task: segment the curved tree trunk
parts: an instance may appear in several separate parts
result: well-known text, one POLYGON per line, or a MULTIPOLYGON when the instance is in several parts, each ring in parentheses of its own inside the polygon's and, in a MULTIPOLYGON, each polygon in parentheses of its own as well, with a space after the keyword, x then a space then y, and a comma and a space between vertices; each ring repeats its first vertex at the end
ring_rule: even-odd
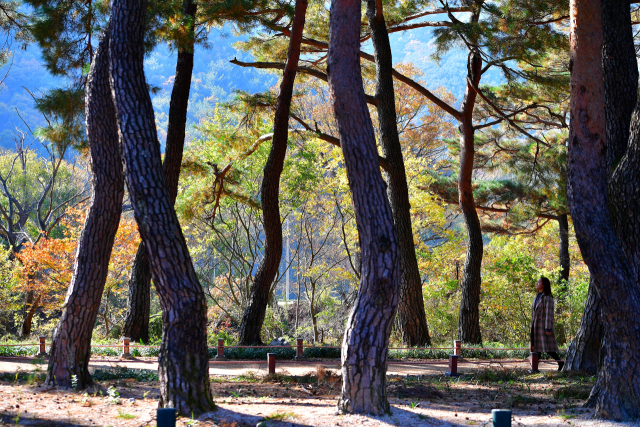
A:
MULTIPOLYGON (((637 362, 637 356, 640 352, 640 319, 637 315, 640 310, 640 288, 635 281, 630 265, 631 259, 627 257, 617 236, 611 217, 607 192, 608 171, 604 136, 606 132, 604 112, 605 108, 603 76, 600 64, 608 59, 602 56, 602 10, 600 0, 571 0, 571 111, 568 168, 568 199, 577 237, 583 257, 590 270, 601 299, 604 334, 603 346, 604 352, 603 362, 590 399, 596 406, 596 416, 619 420, 631 419, 640 417, 640 366, 637 362)), ((622 21, 627 14, 625 25, 630 26, 628 3, 605 1, 602 6, 614 9, 622 21)), ((612 22, 605 9, 605 31, 613 31, 612 22)), ((616 43, 633 43, 626 38, 617 38, 616 43)), ((624 158, 617 167, 623 164, 624 158)))
MULTIPOLYGON (((467 234, 467 248, 461 285, 462 294, 459 313, 458 330, 459 339, 467 343, 478 344, 482 342, 479 320, 479 310, 481 279, 481 268, 483 253, 482 233, 479 219, 476 209, 473 195, 472 182, 475 148, 473 120, 473 111, 477 94, 468 82, 461 108, 461 144, 458 183, 459 203, 465 222, 467 234)), ((477 88, 481 77, 482 59, 478 53, 474 52, 468 58, 468 78, 477 88)))
MULTIPOLYGON (((178 50, 175 79, 170 101, 165 156, 163 167, 164 175, 171 200, 175 203, 177 195, 181 163, 185 140, 188 105, 194 60, 195 32, 194 24, 197 8, 197 4, 192 0, 183 0, 183 28, 188 36, 184 41, 185 45, 180 45, 178 50)), ((123 335, 129 337, 134 341, 149 342, 150 291, 151 277, 148 258, 142 242, 135 256, 128 285, 129 286, 128 309, 124 322, 123 335)))
POLYGON ((141 236, 147 250, 154 282, 161 301, 163 316, 163 334, 158 361, 160 384, 160 407, 173 407, 181 414, 188 416, 197 415, 214 409, 208 372, 208 353, 206 335, 206 299, 198 279, 164 178, 152 104, 146 84, 143 65, 144 53, 144 28, 147 4, 145 0, 114 0, 112 8, 112 36, 109 48, 112 93, 114 97, 120 138, 126 170, 126 179, 141 236))
POLYGON ((82 388, 92 383, 88 368, 91 351, 90 344, 108 272, 108 267, 113 244, 119 223, 124 192, 124 176, 114 108, 109 85, 108 48, 110 41, 110 27, 108 27, 97 49, 88 78, 86 92, 86 124, 93 177, 93 192, 91 206, 81 235, 72 278, 61 319, 53 334, 47 377, 47 383, 70 387, 72 376, 76 375, 78 387, 82 388))
POLYGON ((297 0, 286 66, 284 70, 277 103, 274 121, 274 132, 270 154, 265 166, 261 190, 261 199, 265 237, 264 258, 256 274, 250 293, 249 304, 244 313, 241 325, 239 340, 242 345, 261 344, 261 331, 268 303, 271 286, 279 268, 282 255, 282 227, 279 208, 279 199, 280 179, 287 150, 289 113, 300 52, 300 46, 304 28, 307 0, 297 0))
POLYGON ((376 66, 376 93, 378 117, 383 155, 388 163, 385 173, 388 186, 387 191, 399 242, 400 258, 402 269, 402 281, 398 311, 398 324, 404 344, 410 346, 422 346, 431 344, 426 318, 422 289, 422 282, 415 252, 414 238, 412 229, 408 188, 402 150, 398 135, 392 69, 392 53, 382 9, 376 10, 376 0, 367 0, 367 12, 374 50, 376 66))
MULTIPOLYGON (((343 385, 338 407, 343 412, 382 414, 390 410, 386 392, 386 372, 389 337, 398 304, 401 272, 398 243, 391 210, 380 171, 374 132, 366 102, 363 86, 359 57, 361 4, 359 0, 332 0, 328 60, 328 82, 353 200, 362 256, 361 275, 357 299, 347 322, 342 348, 342 369, 343 385)), ((378 2, 376 14, 382 20, 382 11, 378 2)))
POLYGON ((587 372, 594 375, 597 373, 601 359, 601 353, 603 334, 603 329, 601 317, 600 300, 592 280, 591 280, 585 307, 579 328, 573 340, 567 350, 564 371, 587 372))

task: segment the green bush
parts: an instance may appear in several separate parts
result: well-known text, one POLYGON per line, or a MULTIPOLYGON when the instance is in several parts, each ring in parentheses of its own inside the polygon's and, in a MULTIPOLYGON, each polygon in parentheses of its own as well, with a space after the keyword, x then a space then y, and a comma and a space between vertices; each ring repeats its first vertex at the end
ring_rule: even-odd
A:
POLYGON ((341 358, 341 350, 342 349, 338 348, 316 347, 314 348, 304 348, 303 352, 303 356, 307 358, 341 358))
MULTIPOLYGON (((294 358, 296 352, 294 347, 274 347, 272 348, 225 348, 224 354, 227 359, 238 360, 266 360, 267 356, 267 353, 275 353, 277 359, 284 360, 289 360, 294 358)), ((214 359, 217 354, 217 348, 209 348, 209 357, 214 359)))
POLYGON ((155 342, 159 342, 162 337, 162 316, 158 314, 158 316, 151 318, 149 322, 149 337, 150 341, 155 342))

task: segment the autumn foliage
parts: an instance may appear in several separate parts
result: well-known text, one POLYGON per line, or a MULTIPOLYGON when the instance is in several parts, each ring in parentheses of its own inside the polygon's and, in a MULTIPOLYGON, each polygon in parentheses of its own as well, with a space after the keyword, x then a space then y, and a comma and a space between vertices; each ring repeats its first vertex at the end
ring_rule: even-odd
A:
MULTIPOLYGON (((47 314, 62 309, 66 293, 72 278, 79 237, 88 211, 88 203, 77 207, 69 208, 58 226, 61 238, 42 238, 35 244, 28 243, 15 255, 20 265, 15 271, 18 284, 16 290, 24 293, 33 292, 35 304, 39 305, 43 313, 47 314)), ((122 315, 122 309, 114 309, 109 297, 127 297, 123 294, 127 275, 140 239, 135 221, 131 218, 123 217, 120 222, 109 266, 109 273, 105 287, 100 317, 107 335, 114 319, 122 315)))

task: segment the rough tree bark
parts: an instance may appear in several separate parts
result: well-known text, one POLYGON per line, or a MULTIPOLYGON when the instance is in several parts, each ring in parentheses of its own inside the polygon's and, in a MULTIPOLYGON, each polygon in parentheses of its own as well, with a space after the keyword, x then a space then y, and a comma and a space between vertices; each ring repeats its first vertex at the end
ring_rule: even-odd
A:
POLYGON ((640 287, 635 283, 629 260, 616 234, 609 210, 609 202, 607 194, 607 147, 605 143, 604 87, 602 69, 602 35, 601 2, 597 0, 571 0, 571 111, 568 166, 568 199, 576 234, 584 260, 588 266, 601 299, 604 333, 603 348, 604 352, 602 365, 590 399, 596 405, 596 416, 619 420, 638 418, 640 414, 640 365, 636 356, 640 353, 640 319, 637 315, 640 310, 640 287))
MULTIPOLYGON (((639 178, 636 167, 629 169, 628 164, 638 165, 638 159, 633 160, 635 146, 633 138, 638 136, 638 115, 633 117, 633 133, 630 133, 630 126, 637 99, 638 72, 636 62, 628 3, 622 2, 602 1, 603 44, 602 55, 607 150, 606 155, 607 171, 610 175, 608 188, 609 206, 615 228, 626 255, 631 261, 630 266, 635 272, 635 283, 638 284, 638 248, 639 234, 638 219, 639 205, 633 191, 638 186, 639 178), (630 151, 626 158, 628 142, 630 151)), ((588 298, 578 332, 567 352, 567 364, 565 369, 580 370, 596 373, 599 365, 603 332, 602 321, 599 308, 600 298, 592 282, 590 284, 588 298)))
POLYGON ((294 83, 300 54, 300 47, 304 27, 307 4, 307 0, 297 0, 295 10, 287 61, 284 71, 277 102, 274 123, 274 132, 270 153, 264 169, 264 174, 261 189, 261 199, 265 237, 264 258, 256 274, 250 293, 249 304, 244 313, 241 325, 239 340, 242 345, 261 344, 261 331, 268 303, 270 289, 279 267, 282 255, 282 227, 279 208, 279 199, 280 179, 286 154, 288 138, 288 127, 289 115, 294 83))
POLYGON ((367 15, 373 43, 376 68, 376 93, 378 118, 383 156, 387 160, 388 166, 385 170, 388 196, 398 237, 402 272, 402 278, 397 322, 404 344, 408 346, 422 346, 431 344, 426 317, 422 289, 422 282, 415 252, 414 238, 412 229, 408 188, 402 150, 397 129, 393 75, 392 53, 381 3, 374 0, 367 0, 367 15))
POLYGON ((567 351, 564 370, 566 371, 587 372, 594 375, 597 373, 601 358, 601 350, 603 335, 603 329, 600 310, 600 298, 596 290, 592 280, 590 281, 587 299, 579 328, 567 351))
MULTIPOLYGON (((482 341, 479 322, 479 310, 481 279, 481 268, 483 253, 482 233, 479 219, 476 209, 473 195, 472 182, 475 148, 473 120, 473 111, 477 95, 473 87, 478 87, 481 76, 482 60, 479 53, 474 51, 469 56, 468 62, 467 85, 461 107, 460 127, 461 131, 461 144, 458 183, 459 203, 465 222, 467 234, 467 248, 461 285, 462 291, 458 325, 458 335, 460 340, 467 343, 478 344, 482 341)), ((474 13, 473 19, 477 19, 474 13)))
MULTIPOLYGON (((183 7, 184 21, 182 25, 186 35, 185 39, 179 41, 177 58, 176 71, 170 102, 165 154, 163 165, 163 170, 170 198, 174 203, 177 196, 180 170, 185 139, 188 105, 194 60, 195 34, 195 18, 197 10, 197 4, 192 0, 183 0, 183 7)), ((136 254, 132 267, 129 281, 128 310, 124 321, 123 336, 129 337, 134 341, 149 342, 150 293, 151 275, 147 253, 142 242, 136 254)))
POLYGON ((134 342, 138 342, 149 343, 150 294, 151 286, 151 273, 147 253, 144 244, 140 243, 133 262, 128 283, 128 291, 127 308, 122 335, 129 338, 134 342))
POLYGON ((195 415, 214 409, 208 372, 208 353, 206 337, 206 299, 196 275, 164 177, 152 105, 145 79, 143 66, 144 50, 144 28, 147 2, 143 0, 114 0, 112 7, 112 35, 109 48, 112 93, 114 97, 119 134, 126 168, 126 180, 140 234, 147 250, 153 278, 162 305, 163 333, 158 361, 160 384, 160 407, 173 407, 181 414, 188 416, 195 415))
POLYGON ((640 286, 640 198, 638 194, 640 183, 640 111, 636 110, 638 83, 638 70, 629 9, 629 3, 621 0, 602 0, 603 42, 602 62, 603 66, 605 111, 607 146, 607 167, 610 174, 608 184, 609 207, 617 235, 630 264, 636 285, 640 286))
POLYGON ((108 48, 110 41, 110 31, 109 26, 98 47, 88 76, 86 92, 86 124, 93 178, 93 194, 91 204, 80 239, 72 280, 66 297, 64 311, 53 335, 46 383, 70 387, 72 376, 77 376, 77 384, 81 389, 93 382, 87 368, 91 352, 90 346, 93 329, 97 316, 108 271, 108 267, 113 244, 119 223, 124 192, 124 176, 114 108, 109 85, 108 48))
POLYGON ((401 273, 398 243, 391 210, 380 171, 373 127, 366 103, 359 60, 361 4, 359 0, 332 0, 331 11, 328 62, 328 76, 330 94, 336 119, 354 206, 362 256, 361 275, 357 299, 347 322, 342 348, 342 369, 343 385, 338 407, 343 412, 382 414, 390 410, 386 392, 386 372, 389 337, 398 304, 401 273))

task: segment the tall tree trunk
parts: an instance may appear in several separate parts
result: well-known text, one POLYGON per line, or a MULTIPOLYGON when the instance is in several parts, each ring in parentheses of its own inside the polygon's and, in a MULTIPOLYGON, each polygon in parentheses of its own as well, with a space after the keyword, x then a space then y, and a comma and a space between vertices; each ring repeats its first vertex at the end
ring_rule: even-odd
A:
MULTIPOLYGON (((603 60, 604 94, 607 148, 606 155, 607 171, 611 174, 608 187, 609 205, 615 229, 627 256, 631 260, 636 259, 630 264, 635 270, 635 283, 638 284, 638 240, 637 222, 638 204, 633 192, 638 184, 637 167, 627 168, 628 162, 636 166, 639 162, 633 159, 633 138, 637 137, 638 117, 633 118, 634 135, 630 141, 630 125, 637 100, 636 92, 638 76, 628 4, 624 2, 603 1, 602 6, 602 14, 603 25, 606 29, 603 33, 603 60), (629 141, 631 144, 629 153, 631 157, 625 157, 629 141)), ((593 283, 590 283, 589 293, 579 331, 568 350, 566 369, 581 370, 596 373, 601 359, 601 346, 603 335, 602 321, 599 308, 600 298, 593 283)))
MULTIPOLYGON (((180 171, 185 140, 188 104, 194 63, 195 31, 194 27, 197 5, 193 0, 183 0, 183 22, 182 27, 187 35, 184 39, 179 41, 175 78, 170 102, 165 157, 163 164, 163 170, 170 198, 174 203, 177 196, 180 171)), ((134 341, 149 342, 150 289, 151 277, 148 258, 142 242, 135 256, 128 285, 129 289, 128 308, 124 324, 123 335, 130 337, 134 341)))
POLYGON ((21 326, 21 336, 26 337, 31 334, 33 318, 41 300, 40 294, 34 302, 34 292, 29 290, 26 294, 25 303, 23 309, 23 320, 21 326))
MULTIPOLYGON (((560 242, 559 247, 559 260, 561 269, 559 273, 557 286, 558 292, 556 311, 562 310, 566 299, 566 294, 570 272, 569 237, 569 233, 568 214, 559 214, 557 218, 558 222, 560 242)), ((555 334, 558 344, 562 345, 566 343, 567 339, 567 332, 564 323, 557 323, 555 329, 555 334)))
POLYGON ((264 174, 261 189, 261 199, 265 237, 264 259, 259 267, 250 291, 249 304, 244 313, 241 325, 239 339, 240 343, 246 345, 263 343, 260 335, 268 303, 270 289, 279 267, 282 255, 282 227, 279 208, 279 200, 280 178, 282 172, 287 149, 289 113, 300 52, 300 46, 304 27, 307 4, 307 0, 296 0, 296 5, 287 61, 284 71, 277 102, 274 123, 274 133, 270 153, 264 169, 264 174))
POLYGON ((628 2, 620 0, 602 0, 603 42, 603 58, 604 91, 607 146, 607 169, 611 173, 608 183, 609 207, 617 235, 627 256, 635 279, 636 286, 640 286, 640 199, 639 195, 640 179, 640 112, 636 107, 638 96, 638 69, 628 2))
POLYGON ((576 234, 584 260, 588 266, 601 299, 604 331, 604 358, 591 399, 596 405, 596 416, 619 420, 633 419, 640 416, 640 366, 637 362, 637 356, 640 352, 640 319, 637 315, 640 310, 640 287, 635 283, 628 259, 616 234, 609 210, 607 191, 608 174, 605 143, 604 88, 602 70, 602 35, 601 4, 599 0, 571 0, 571 111, 568 168, 568 199, 576 234))
POLYGON ((114 98, 120 138, 126 170, 126 180, 141 236, 147 250, 153 278, 162 306, 163 334, 158 360, 160 384, 160 407, 173 407, 181 414, 188 416, 197 415, 215 408, 212 398, 208 370, 206 299, 196 274, 164 177, 152 105, 146 83, 143 66, 144 52, 144 28, 147 5, 146 0, 114 0, 112 7, 112 36, 109 48, 112 93, 114 98))
POLYGON ((592 279, 589 285, 588 295, 580 325, 576 335, 567 350, 564 371, 587 372, 594 375, 597 373, 601 358, 601 351, 603 335, 603 329, 601 315, 600 298, 596 290, 592 279))
POLYGON ((93 192, 91 204, 80 239, 73 275, 60 321, 53 334, 47 377, 47 383, 70 387, 72 376, 76 375, 78 387, 82 388, 93 383, 88 368, 91 351, 91 337, 98 313, 107 276, 110 257, 120 218, 124 193, 124 179, 114 106, 111 96, 109 84, 108 50, 110 41, 110 24, 98 46, 88 77, 86 92, 86 125, 93 176, 93 192))
MULTIPOLYGON (((473 195, 472 182, 475 148, 473 120, 473 112, 477 94, 468 81, 462 103, 460 124, 461 134, 461 144, 458 182, 459 202, 465 222, 467 234, 467 247, 461 286, 462 291, 458 325, 458 335, 460 340, 467 343, 478 344, 482 342, 479 320, 479 310, 481 279, 481 268, 483 253, 483 246, 482 235, 479 218, 476 209, 473 195)), ((482 60, 478 52, 472 52, 469 56, 467 77, 477 88, 481 77, 482 60)))
POLYGON ((328 81, 354 206, 359 237, 359 245, 362 255, 361 274, 357 299, 347 322, 342 348, 342 369, 343 385, 338 407, 343 412, 382 414, 390 411, 386 390, 387 352, 390 334, 398 303, 401 278, 399 247, 391 210, 380 171, 374 132, 364 92, 359 57, 360 46, 361 4, 359 0, 332 0, 328 60, 328 81))
POLYGON ((569 233, 568 214, 560 214, 558 217, 560 243, 559 250, 559 259, 561 268, 559 278, 559 282, 567 283, 569 279, 571 263, 569 251, 569 233))
POLYGON ((404 344, 410 346, 422 346, 431 344, 426 317, 422 289, 422 282, 416 256, 411 220, 409 195, 404 162, 397 127, 395 100, 392 71, 392 53, 381 4, 379 8, 376 7, 376 0, 367 0, 367 12, 374 50, 376 69, 376 95, 378 117, 383 155, 389 164, 385 171, 388 196, 398 237, 402 272, 402 281, 398 311, 398 324, 404 344))
POLYGON ((140 243, 133 262, 128 283, 128 291, 127 308, 122 335, 129 338, 134 342, 138 342, 149 343, 149 338, 150 295, 151 279, 151 273, 147 253, 144 244, 140 243))

